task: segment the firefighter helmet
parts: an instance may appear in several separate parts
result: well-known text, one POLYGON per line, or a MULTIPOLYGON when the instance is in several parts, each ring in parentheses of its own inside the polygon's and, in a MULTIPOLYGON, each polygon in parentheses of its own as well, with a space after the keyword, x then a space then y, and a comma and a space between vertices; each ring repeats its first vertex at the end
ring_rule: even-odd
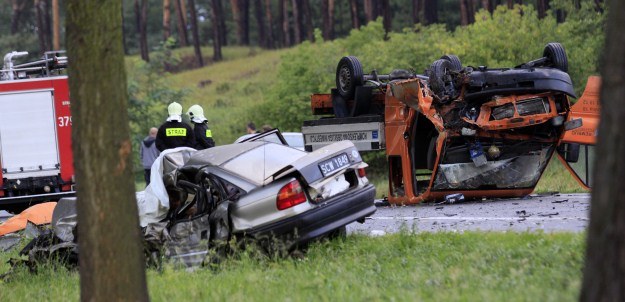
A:
POLYGON ((175 102, 173 102, 169 104, 168 108, 168 112, 169 116, 181 116, 182 114, 182 107, 179 103, 175 102))
POLYGON ((194 105, 189 108, 187 113, 192 121, 197 123, 201 123, 207 120, 204 116, 203 110, 201 106, 196 104, 197 105, 194 105))

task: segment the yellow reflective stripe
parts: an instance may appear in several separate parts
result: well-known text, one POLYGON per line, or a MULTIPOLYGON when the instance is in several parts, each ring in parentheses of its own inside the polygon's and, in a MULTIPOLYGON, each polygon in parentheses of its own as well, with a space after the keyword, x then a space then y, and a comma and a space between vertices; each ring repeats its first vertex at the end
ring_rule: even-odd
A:
POLYGON ((166 129, 166 136, 186 136, 186 130, 188 129, 182 128, 168 128, 170 129, 166 129))
POLYGON ((206 137, 211 138, 212 138, 212 131, 209 129, 207 129, 206 132, 206 137))

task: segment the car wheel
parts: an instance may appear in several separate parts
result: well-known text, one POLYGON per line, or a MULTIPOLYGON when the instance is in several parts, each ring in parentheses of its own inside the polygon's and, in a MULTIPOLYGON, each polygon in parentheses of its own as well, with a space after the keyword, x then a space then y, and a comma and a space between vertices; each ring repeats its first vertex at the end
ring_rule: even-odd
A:
POLYGON ((543 53, 543 57, 546 57, 551 63, 552 67, 568 73, 568 61, 566 53, 563 46, 559 43, 552 42, 554 43, 548 43, 545 47, 543 53))
POLYGON ((347 56, 342 58, 339 62, 337 66, 336 77, 336 86, 339 93, 343 98, 347 100, 351 100, 354 98, 356 87, 363 85, 363 73, 362 66, 359 60, 354 56, 347 56))
POLYGON ((459 71, 462 69, 462 65, 460 60, 457 55, 449 54, 447 55, 443 55, 440 59, 446 60, 450 61, 451 65, 451 70, 455 71, 459 71))
POLYGON ((216 257, 221 258, 226 257, 230 251, 229 244, 232 237, 230 227, 227 221, 221 219, 211 227, 210 245, 216 253, 216 257))
POLYGON ((450 95, 451 97, 453 93, 451 91, 447 91, 447 87, 451 85, 452 88, 454 83, 448 83, 451 81, 448 77, 448 71, 452 70, 452 66, 450 61, 443 59, 438 60, 434 61, 428 70, 429 84, 432 92, 442 100, 447 100, 450 95))
POLYGON ((346 226, 342 226, 338 228, 334 230, 333 230, 328 234, 328 238, 331 240, 338 239, 345 239, 347 235, 347 233, 346 226))

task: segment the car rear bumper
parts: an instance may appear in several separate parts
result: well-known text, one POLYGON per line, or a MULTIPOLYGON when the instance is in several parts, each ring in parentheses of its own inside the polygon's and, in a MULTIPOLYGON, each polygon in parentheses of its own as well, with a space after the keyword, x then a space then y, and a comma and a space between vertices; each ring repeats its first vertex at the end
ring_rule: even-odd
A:
POLYGON ((377 210, 374 204, 375 192, 375 188, 370 184, 362 188, 352 192, 334 197, 326 202, 313 209, 298 215, 264 226, 247 230, 243 234, 260 239, 269 238, 287 239, 291 247, 309 242, 311 240, 357 220, 362 219, 373 214, 377 210))

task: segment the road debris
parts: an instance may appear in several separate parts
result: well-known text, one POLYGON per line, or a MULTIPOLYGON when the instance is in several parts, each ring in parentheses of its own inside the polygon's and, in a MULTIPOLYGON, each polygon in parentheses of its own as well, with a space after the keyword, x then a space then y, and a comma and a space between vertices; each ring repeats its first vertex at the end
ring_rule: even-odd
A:
POLYGON ((538 214, 538 216, 543 217, 549 217, 557 215, 559 215, 559 213, 557 212, 553 212, 555 213, 542 213, 538 214))

